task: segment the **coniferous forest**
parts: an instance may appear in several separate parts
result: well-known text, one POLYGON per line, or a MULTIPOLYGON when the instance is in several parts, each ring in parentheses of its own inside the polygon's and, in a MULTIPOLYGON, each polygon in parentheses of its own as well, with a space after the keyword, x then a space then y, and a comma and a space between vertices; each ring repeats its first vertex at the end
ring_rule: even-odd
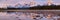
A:
MULTIPOLYGON (((13 10, 13 9, 16 10, 27 10, 25 9, 30 10, 49 10, 56 9, 60 9, 60 5, 56 5, 52 4, 53 5, 48 6, 50 5, 42 5, 44 6, 39 5, 31 7, 26 7, 26 6, 22 8, 12 8, 14 7, 10 8, 8 8, 12 6, 7 7, 6 9, 4 8, 0 8, 2 10, 10 10, 8 9, 13 10)), ((20 6, 19 5, 19 7, 20 7, 20 6)))

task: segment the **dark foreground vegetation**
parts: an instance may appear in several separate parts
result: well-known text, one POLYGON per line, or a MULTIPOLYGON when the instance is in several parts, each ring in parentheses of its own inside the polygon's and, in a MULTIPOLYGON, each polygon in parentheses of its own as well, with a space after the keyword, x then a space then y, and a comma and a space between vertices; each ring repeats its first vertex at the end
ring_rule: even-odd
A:
POLYGON ((53 5, 47 6, 49 5, 45 5, 41 6, 40 5, 32 7, 29 9, 60 9, 60 5, 53 5))
MULTIPOLYGON (((59 10, 60 9, 60 5, 53 5, 53 4, 49 6, 47 5, 40 6, 40 5, 35 6, 27 8, 7 8, 6 10, 46 10, 58 9, 59 10)), ((0 8, 2 10, 4 10, 6 9, 0 8)))

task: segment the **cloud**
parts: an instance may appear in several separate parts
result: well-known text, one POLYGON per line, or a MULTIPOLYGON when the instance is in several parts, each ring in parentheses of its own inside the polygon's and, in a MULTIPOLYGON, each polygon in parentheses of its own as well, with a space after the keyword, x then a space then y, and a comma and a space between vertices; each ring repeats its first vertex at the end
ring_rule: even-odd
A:
MULTIPOLYGON (((14 5, 18 3, 23 4, 24 2, 28 3, 33 0, 0 0, 0 7, 2 3, 3 4, 14 5)), ((42 4, 46 4, 47 2, 47 0, 35 0, 36 3, 39 4, 37 3, 42 4)), ((56 4, 60 3, 60 0, 52 0, 53 2, 54 3, 58 3, 56 4)))

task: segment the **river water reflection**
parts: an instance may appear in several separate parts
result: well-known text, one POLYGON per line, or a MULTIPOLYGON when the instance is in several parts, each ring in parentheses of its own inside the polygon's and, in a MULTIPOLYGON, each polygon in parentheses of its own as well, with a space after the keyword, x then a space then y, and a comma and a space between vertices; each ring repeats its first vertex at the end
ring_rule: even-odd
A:
POLYGON ((60 16, 54 14, 50 14, 38 13, 26 12, 0 12, 0 20, 58 20, 60 17, 60 16))

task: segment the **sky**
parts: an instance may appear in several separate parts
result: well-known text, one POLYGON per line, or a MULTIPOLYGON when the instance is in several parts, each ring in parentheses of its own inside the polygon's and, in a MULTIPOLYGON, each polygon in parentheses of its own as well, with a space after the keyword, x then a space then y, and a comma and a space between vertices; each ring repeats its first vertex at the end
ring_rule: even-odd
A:
MULTIPOLYGON (((18 3, 22 4, 23 6, 24 1, 26 1, 26 3, 28 3, 33 0, 1 0, 0 1, 0 7, 3 7, 7 5, 5 4, 9 5, 13 5, 13 6, 18 3)), ((34 0, 36 3, 37 4, 44 5, 42 4, 47 4, 47 0, 34 0)), ((52 0, 52 3, 57 5, 60 4, 60 0, 52 0)))

